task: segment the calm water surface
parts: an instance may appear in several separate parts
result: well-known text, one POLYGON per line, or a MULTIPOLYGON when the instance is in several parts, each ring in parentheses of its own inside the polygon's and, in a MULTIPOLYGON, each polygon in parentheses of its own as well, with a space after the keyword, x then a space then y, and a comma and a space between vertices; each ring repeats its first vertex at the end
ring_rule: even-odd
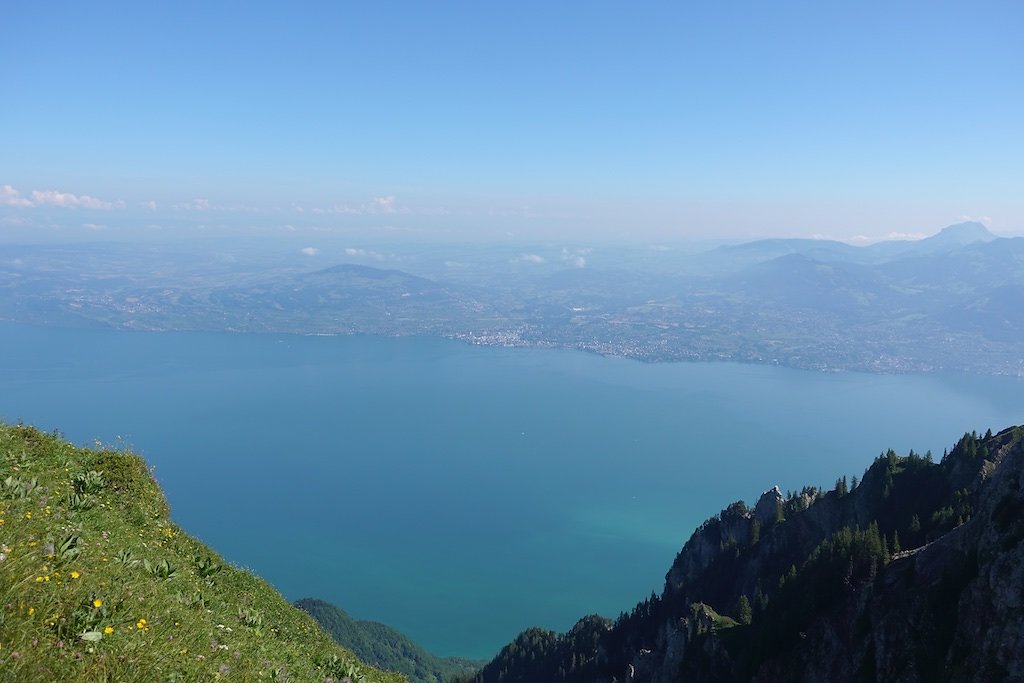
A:
POLYGON ((695 526, 735 499, 753 503, 764 488, 832 485, 838 476, 859 474, 885 448, 943 451, 966 430, 996 429, 1024 421, 1024 382, 999 378, 830 374, 735 364, 649 364, 572 352, 476 347, 438 339, 123 332, 25 327, 0 324, 0 418, 60 430, 75 442, 124 440, 149 460, 169 498, 174 520, 232 560, 267 578, 290 599, 313 595, 338 604, 355 616, 395 625, 436 653, 486 658, 530 624, 565 630, 580 616, 596 612, 612 617, 660 587, 671 560, 695 526))

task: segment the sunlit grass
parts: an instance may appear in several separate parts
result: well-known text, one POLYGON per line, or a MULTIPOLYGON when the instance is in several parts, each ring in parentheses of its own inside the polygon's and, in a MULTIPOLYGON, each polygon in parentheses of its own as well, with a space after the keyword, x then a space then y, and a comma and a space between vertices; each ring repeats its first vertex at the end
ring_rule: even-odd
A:
POLYGON ((0 425, 0 681, 316 681, 401 681, 401 676, 380 672, 357 662, 349 652, 335 645, 310 617, 288 604, 271 586, 248 572, 227 565, 218 555, 170 522, 166 500, 140 457, 124 451, 104 448, 80 448, 30 427, 0 425))

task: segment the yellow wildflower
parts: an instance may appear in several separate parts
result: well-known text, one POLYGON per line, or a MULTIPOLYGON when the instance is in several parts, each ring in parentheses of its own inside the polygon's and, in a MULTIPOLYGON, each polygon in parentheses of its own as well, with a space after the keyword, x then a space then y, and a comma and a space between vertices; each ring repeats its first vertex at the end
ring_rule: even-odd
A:
POLYGON ((103 631, 104 634, 109 635, 113 633, 114 632, 114 628, 110 626, 106 626, 103 631))
POLYGON ((104 602, 100 599, 96 598, 92 602, 94 608, 98 608, 102 607, 103 603, 104 602))
POLYGON ((146 619, 142 618, 138 620, 136 624, 136 628, 141 630, 142 629, 146 628, 146 619))
POLYGON ((42 576, 37 576, 35 579, 36 582, 43 582, 43 580, 44 580, 42 576))
POLYGON ((35 608, 34 607, 30 607, 28 610, 28 615, 31 616, 34 614, 35 610, 35 608))
POLYGON ((24 514, 24 518, 26 519, 30 519, 32 518, 32 514, 31 512, 27 512, 24 514))
POLYGON ((75 580, 79 578, 80 578, 80 573, 77 571, 72 571, 70 574, 71 579, 75 580))

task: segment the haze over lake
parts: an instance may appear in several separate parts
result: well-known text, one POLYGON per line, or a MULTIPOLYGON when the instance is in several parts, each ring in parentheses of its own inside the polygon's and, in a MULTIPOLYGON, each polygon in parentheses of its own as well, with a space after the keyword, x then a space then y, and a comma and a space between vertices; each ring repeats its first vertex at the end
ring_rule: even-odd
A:
POLYGON ((661 586, 665 570, 694 527, 735 499, 752 503, 765 488, 797 489, 806 484, 831 487, 838 476, 859 474, 885 449, 943 452, 966 430, 996 429, 1024 421, 1024 382, 1008 378, 938 375, 897 376, 809 372, 775 367, 712 363, 650 364, 567 351, 481 347, 432 338, 338 337, 125 332, 0 325, 0 329, 0 417, 61 431, 74 442, 126 443, 146 457, 169 498, 173 519, 227 557, 268 579, 290 599, 313 595, 335 603, 359 618, 383 621, 402 630, 436 653, 486 657, 530 624, 563 630, 587 612, 613 617, 661 586))

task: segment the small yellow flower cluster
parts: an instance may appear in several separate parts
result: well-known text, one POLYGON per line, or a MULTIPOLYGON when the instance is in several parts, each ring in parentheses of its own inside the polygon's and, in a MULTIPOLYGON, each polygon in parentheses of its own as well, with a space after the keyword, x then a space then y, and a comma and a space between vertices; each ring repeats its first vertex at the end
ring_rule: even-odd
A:
POLYGON ((81 575, 78 571, 72 571, 70 574, 70 579, 75 580, 79 579, 81 575))
POLYGON ((138 630, 149 631, 149 627, 148 627, 146 619, 140 618, 136 623, 136 629, 138 630))
POLYGON ((110 626, 106 626, 103 630, 104 635, 109 635, 113 633, 114 633, 114 628, 110 626))
POLYGON ((103 603, 102 599, 97 598, 92 601, 92 603, 93 607, 98 609, 98 608, 102 607, 103 603))

